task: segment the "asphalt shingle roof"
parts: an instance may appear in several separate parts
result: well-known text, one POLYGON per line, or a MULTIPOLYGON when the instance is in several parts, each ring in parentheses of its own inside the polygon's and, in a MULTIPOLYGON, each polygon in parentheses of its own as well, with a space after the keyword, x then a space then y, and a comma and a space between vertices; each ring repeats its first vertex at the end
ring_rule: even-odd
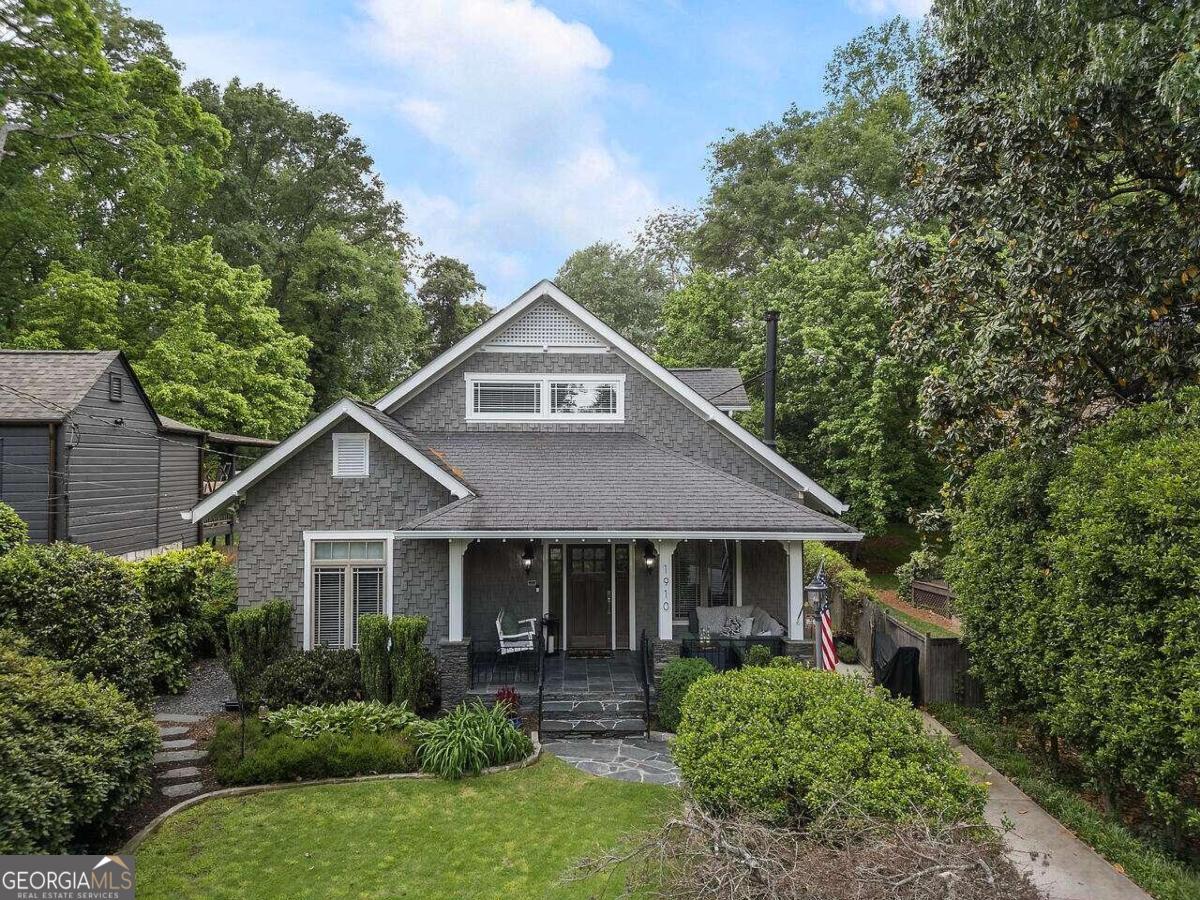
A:
POLYGON ((0 351, 0 386, 6 389, 0 390, 0 419, 36 421, 60 421, 82 401, 89 390, 118 355, 117 351, 0 351))
POLYGON ((440 452, 453 471, 460 473, 479 496, 462 499, 401 527, 418 530, 612 530, 714 531, 854 533, 852 528, 801 504, 656 445, 634 432, 469 432, 412 434, 415 445, 440 452))
POLYGON ((743 379, 737 368, 680 368, 668 370, 689 387, 720 408, 733 407, 731 408, 749 407, 749 399, 742 383, 743 379))

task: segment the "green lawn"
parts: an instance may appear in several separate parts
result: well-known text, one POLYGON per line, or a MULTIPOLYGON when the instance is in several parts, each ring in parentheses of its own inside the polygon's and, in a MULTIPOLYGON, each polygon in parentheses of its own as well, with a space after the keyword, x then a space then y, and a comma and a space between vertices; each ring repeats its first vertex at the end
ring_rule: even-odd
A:
POLYGON ((1154 841, 1131 830, 1118 816, 1105 813, 1088 801, 1080 774, 1055 763, 1050 757, 1040 752, 1020 729, 996 721, 985 712, 950 704, 935 704, 931 710, 934 716, 991 765, 1008 777, 1066 827, 1110 862, 1121 867, 1129 877, 1158 900, 1194 900, 1200 896, 1200 867, 1183 862, 1154 841))
POLYGON ((579 858, 616 844, 623 834, 645 830, 662 821, 678 804, 678 793, 670 788, 627 783, 585 775, 550 756, 530 768, 456 782, 407 780, 320 786, 208 801, 172 817, 136 852, 138 898, 231 897, 587 897, 617 894, 618 887, 600 880, 564 885, 558 880, 579 858))

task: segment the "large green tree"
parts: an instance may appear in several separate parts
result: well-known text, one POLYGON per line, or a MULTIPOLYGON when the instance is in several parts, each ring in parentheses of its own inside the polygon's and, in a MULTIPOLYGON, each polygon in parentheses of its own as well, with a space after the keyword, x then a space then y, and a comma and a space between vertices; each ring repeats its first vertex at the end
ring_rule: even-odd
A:
POLYGON ((421 349, 421 362, 428 361, 459 341, 471 331, 491 317, 492 311, 482 299, 485 286, 479 283, 469 265, 450 257, 443 256, 427 259, 423 269, 423 281, 416 294, 428 327, 426 342, 421 349))
POLYGON ((217 250, 234 266, 258 265, 271 284, 269 303, 279 310, 283 326, 313 342, 309 360, 316 404, 320 409, 345 394, 369 398, 387 389, 409 371, 418 358, 422 330, 406 287, 411 245, 400 204, 389 198, 364 144, 338 115, 305 111, 269 87, 244 85, 236 78, 223 87, 206 80, 193 84, 188 92, 223 123, 232 136, 219 185, 194 221, 180 226, 191 235, 212 234, 217 250))
POLYGON ((929 60, 922 77, 923 94, 935 112, 913 176, 917 183, 916 216, 945 225, 945 232, 928 237, 905 235, 894 241, 883 272, 898 313, 895 336, 899 351, 929 373, 922 390, 920 425, 940 456, 962 474, 988 449, 1011 446, 1059 448, 1089 424, 1192 382, 1200 371, 1200 243, 1200 81, 1197 63, 1200 21, 1193 4, 1069 1, 1049 5, 1031 0, 942 0, 933 9, 940 54, 929 60))
POLYGON ((230 267, 212 248, 210 239, 182 245, 165 244, 119 279, 69 271, 56 265, 22 309, 14 343, 17 347, 61 349, 124 349, 157 411, 201 427, 281 438, 305 422, 313 393, 307 381, 308 339, 288 332, 280 325, 278 312, 265 303, 270 286, 257 271, 230 267))
POLYGON ((905 157, 924 121, 913 95, 914 71, 925 45, 901 18, 869 30, 839 50, 827 70, 828 105, 816 112, 790 107, 779 120, 747 132, 732 133, 713 145, 709 166, 710 189, 694 239, 695 262, 709 269, 743 274, 755 271, 790 241, 817 254, 840 247, 866 230, 883 230, 910 222, 910 188, 905 157))
POLYGON ((566 293, 642 349, 652 353, 660 327, 661 309, 668 282, 661 267, 655 260, 636 248, 630 249, 613 243, 597 242, 571 254, 558 270, 555 281, 566 293))

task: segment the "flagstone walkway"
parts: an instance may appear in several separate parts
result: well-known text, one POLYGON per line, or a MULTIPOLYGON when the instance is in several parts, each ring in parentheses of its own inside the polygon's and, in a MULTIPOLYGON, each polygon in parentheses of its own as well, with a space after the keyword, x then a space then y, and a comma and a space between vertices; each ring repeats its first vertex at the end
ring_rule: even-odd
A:
POLYGON ((548 741, 542 745, 542 749, 578 769, 591 774, 623 781, 679 786, 683 780, 670 755, 667 742, 640 738, 605 738, 588 740, 576 738, 548 741))

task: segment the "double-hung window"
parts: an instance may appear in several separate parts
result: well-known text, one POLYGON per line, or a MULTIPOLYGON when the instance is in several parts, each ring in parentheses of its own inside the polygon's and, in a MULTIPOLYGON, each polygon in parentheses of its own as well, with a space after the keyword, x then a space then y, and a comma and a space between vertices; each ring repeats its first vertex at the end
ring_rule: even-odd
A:
POLYGON ((316 539, 311 542, 311 644, 338 649, 355 648, 358 643, 358 622, 360 615, 385 613, 387 565, 385 540, 332 540, 316 539))
POLYGON ((489 374, 467 373, 466 378, 466 420, 471 421, 624 421, 624 375, 560 374, 489 374))

